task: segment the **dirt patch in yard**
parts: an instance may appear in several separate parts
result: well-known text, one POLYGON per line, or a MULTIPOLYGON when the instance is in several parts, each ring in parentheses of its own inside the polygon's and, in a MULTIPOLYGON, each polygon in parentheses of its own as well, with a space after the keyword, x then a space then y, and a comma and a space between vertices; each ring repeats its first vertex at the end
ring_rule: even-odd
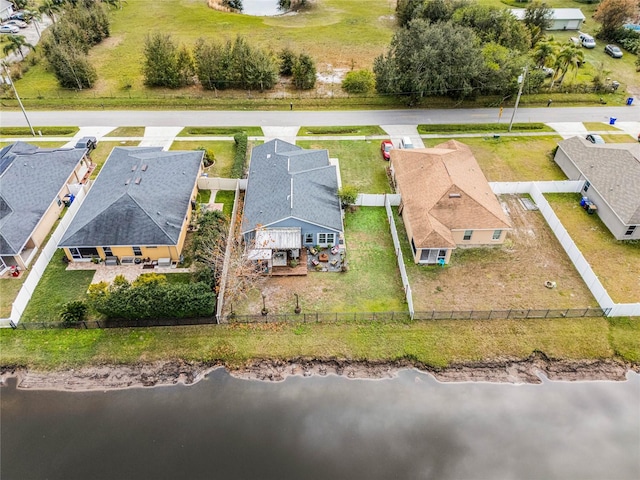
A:
POLYGON ((501 201, 512 222, 513 228, 503 246, 491 248, 457 249, 453 252, 450 262, 446 267, 409 265, 408 271, 416 311, 444 310, 555 309, 597 307, 597 303, 539 212, 525 210, 520 203, 517 196, 502 196, 501 201), (555 288, 548 288, 544 285, 546 281, 555 282, 555 288))

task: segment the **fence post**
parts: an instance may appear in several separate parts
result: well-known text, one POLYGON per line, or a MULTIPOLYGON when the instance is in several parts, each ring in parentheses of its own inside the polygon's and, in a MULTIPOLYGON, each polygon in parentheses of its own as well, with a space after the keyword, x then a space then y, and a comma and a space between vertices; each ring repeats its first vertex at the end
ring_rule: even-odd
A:
POLYGON ((14 320, 10 320, 9 323, 10 327, 15 330, 17 328, 16 324, 12 321, 14 320))

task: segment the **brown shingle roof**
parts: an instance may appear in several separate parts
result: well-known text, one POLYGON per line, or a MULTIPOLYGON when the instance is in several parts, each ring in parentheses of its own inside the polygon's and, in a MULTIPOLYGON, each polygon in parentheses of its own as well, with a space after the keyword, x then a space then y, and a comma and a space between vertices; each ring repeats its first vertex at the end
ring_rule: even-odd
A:
POLYGON ((450 140, 433 148, 407 150, 401 149, 391 150, 391 160, 399 193, 402 195, 403 215, 411 227, 416 248, 431 248, 456 247, 450 230, 509 229, 511 225, 468 146, 454 140, 450 140))

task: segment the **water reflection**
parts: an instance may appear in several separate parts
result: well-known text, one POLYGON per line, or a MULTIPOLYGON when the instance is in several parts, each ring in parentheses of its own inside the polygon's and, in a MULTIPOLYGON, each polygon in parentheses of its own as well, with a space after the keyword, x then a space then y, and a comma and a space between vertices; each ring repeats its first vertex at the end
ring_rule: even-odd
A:
POLYGON ((275 384, 234 379, 220 369, 196 385, 126 390, 100 393, 26 392, 8 388, 2 389, 2 467, 1 478, 97 479, 130 478, 191 478, 327 479, 332 478, 367 479, 553 478, 614 479, 640 478, 640 376, 631 373, 628 382, 546 383, 542 385, 440 384, 431 377, 412 371, 402 372, 397 379, 377 381, 351 380, 336 377, 316 378, 294 378, 275 384))
POLYGON ((285 12, 279 8, 279 0, 242 0, 242 13, 247 15, 258 16, 276 16, 285 12))

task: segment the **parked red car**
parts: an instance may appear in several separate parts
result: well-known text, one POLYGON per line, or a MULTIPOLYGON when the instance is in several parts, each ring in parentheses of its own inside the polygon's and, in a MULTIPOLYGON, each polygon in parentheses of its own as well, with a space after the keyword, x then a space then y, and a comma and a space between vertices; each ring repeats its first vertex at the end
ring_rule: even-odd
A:
POLYGON ((393 143, 389 140, 383 140, 381 144, 381 154, 382 152, 383 159, 388 161, 390 158, 390 151, 394 148, 393 143))

